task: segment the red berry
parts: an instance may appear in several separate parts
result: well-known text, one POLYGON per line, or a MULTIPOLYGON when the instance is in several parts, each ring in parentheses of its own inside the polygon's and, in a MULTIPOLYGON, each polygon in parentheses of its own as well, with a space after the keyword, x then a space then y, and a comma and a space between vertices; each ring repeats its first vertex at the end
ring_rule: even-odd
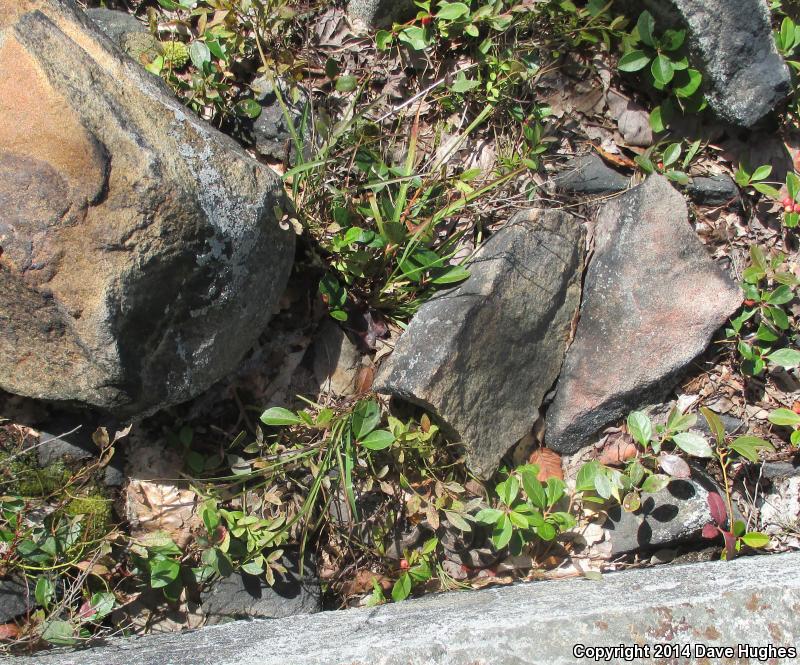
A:
POLYGON ((784 207, 784 211, 787 213, 789 213, 793 212, 794 208, 794 206, 790 204, 789 204, 784 207))
POLYGON ((664 166, 663 162, 659 161, 658 163, 658 167, 660 170, 664 168, 664 166))
POLYGON ((781 201, 781 205, 785 207, 793 204, 793 201, 791 197, 787 196, 781 201))
POLYGON ((406 570, 409 568, 409 564, 407 560, 405 559, 401 559, 400 562, 400 567, 402 570, 406 570))
POLYGON ((432 15, 428 15, 421 18, 421 24, 424 26, 428 26, 432 21, 432 15))
POLYGON ((795 203, 793 206, 793 212, 798 213, 800 213, 800 203, 795 203))

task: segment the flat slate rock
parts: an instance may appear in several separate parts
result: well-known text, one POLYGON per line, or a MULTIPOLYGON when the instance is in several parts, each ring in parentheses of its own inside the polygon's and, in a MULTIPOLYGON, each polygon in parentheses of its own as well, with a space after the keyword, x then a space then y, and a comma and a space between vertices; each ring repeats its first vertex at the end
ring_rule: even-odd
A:
POLYGON ((723 496, 722 492, 712 479, 696 468, 692 468, 692 477, 685 480, 673 479, 667 487, 653 494, 643 495, 641 508, 634 512, 626 512, 618 505, 609 509, 607 518, 603 526, 611 542, 611 555, 615 556, 626 553, 667 547, 702 539, 701 533, 703 526, 712 521, 707 499, 709 492, 716 492, 723 496))
POLYGON ((652 12, 661 26, 687 27, 687 40, 693 65, 703 72, 703 88, 710 106, 720 119, 738 126, 751 127, 773 110, 788 96, 791 88, 789 70, 776 48, 772 33, 768 3, 762 0, 645 0, 643 7, 641 2, 627 3, 634 6, 636 15, 645 7, 652 12))
POLYGON ((33 596, 34 592, 33 588, 29 588, 20 578, 11 578, 0 581, 0 624, 8 622, 28 612, 33 606, 34 601, 33 596))
POLYGON ((738 200, 739 190, 735 182, 728 175, 717 175, 713 176, 700 176, 692 178, 686 186, 686 192, 693 202, 699 205, 720 206, 738 200))
POLYGON ((300 614, 308 614, 322 611, 321 591, 313 558, 307 555, 302 575, 299 569, 299 556, 296 551, 287 551, 280 561, 287 569, 287 573, 275 573, 276 581, 273 586, 269 586, 262 575, 256 576, 245 573, 234 573, 213 583, 210 589, 201 595, 201 605, 208 624, 212 625, 239 619, 266 618, 282 618, 300 614))
POLYGON ((715 265, 690 225, 685 201, 663 176, 651 176, 646 182, 605 205, 599 212, 595 230, 595 252, 586 274, 580 321, 558 382, 556 395, 547 412, 545 437, 548 447, 563 453, 572 453, 591 442, 590 437, 604 426, 626 415, 631 410, 662 399, 682 370, 707 347, 715 331, 737 310, 743 298, 740 289, 715 265))
POLYGON ((526 211, 515 216, 507 225, 488 240, 469 265, 470 277, 459 286, 436 296, 422 306, 398 342, 395 351, 381 369, 374 383, 376 390, 421 406, 433 414, 446 431, 465 446, 470 469, 485 479, 493 474, 506 451, 528 432, 538 417, 538 407, 558 376, 579 299, 584 250, 584 230, 577 220, 563 211, 526 211))
POLYGON ((599 195, 619 192, 628 188, 630 184, 630 179, 606 165, 598 155, 593 153, 577 156, 569 160, 558 174, 552 180, 559 191, 573 194, 592 195, 599 195))

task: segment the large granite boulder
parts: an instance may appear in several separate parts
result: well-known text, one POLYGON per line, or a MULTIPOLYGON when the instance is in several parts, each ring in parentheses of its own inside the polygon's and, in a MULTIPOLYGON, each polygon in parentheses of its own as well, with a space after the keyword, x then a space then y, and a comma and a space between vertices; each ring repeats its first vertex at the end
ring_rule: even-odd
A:
POLYGON ((662 26, 686 27, 687 39, 694 65, 703 72, 703 89, 711 107, 720 118, 735 125, 751 127, 769 113, 789 94, 791 87, 789 69, 778 53, 773 39, 768 4, 762 0, 648 0, 643 3, 627 1, 637 14, 647 7, 662 26))
POLYGON ((0 389, 30 397, 88 404, 129 417, 191 398, 231 371, 263 330, 286 283, 293 260, 294 232, 279 225, 285 203, 280 182, 271 172, 248 157, 235 143, 183 108, 160 81, 118 50, 69 0, 0 0, 0 202, 0 389))
POLYGON ((584 230, 577 220, 563 211, 531 211, 518 214, 479 250, 469 266, 471 276, 459 286, 435 297, 422 306, 397 344, 396 349, 375 380, 375 389, 422 406, 433 414, 449 434, 463 443, 471 470, 485 479, 492 475, 506 451, 529 431, 537 418, 539 405, 558 375, 579 301, 584 251, 584 230))
POLYGON ((690 225, 685 200, 662 175, 654 176, 600 209, 595 230, 595 252, 586 274, 581 315, 574 341, 567 354, 555 397, 547 412, 545 439, 549 448, 571 454, 590 442, 588 438, 604 426, 640 406, 658 401, 672 386, 680 371, 706 349, 715 331, 737 310, 743 298, 740 289, 715 265, 690 225))

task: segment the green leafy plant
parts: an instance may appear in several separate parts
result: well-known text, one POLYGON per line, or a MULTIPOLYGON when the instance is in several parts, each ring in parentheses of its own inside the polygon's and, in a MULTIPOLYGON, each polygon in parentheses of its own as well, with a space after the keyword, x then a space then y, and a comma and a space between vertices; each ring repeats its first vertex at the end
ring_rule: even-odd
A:
POLYGON ((707 105, 701 91, 702 77, 700 71, 691 67, 684 52, 686 31, 669 29, 658 35, 655 20, 650 12, 644 10, 639 17, 635 30, 625 41, 625 51, 618 63, 619 70, 626 73, 644 73, 645 79, 658 91, 671 96, 651 112, 651 125, 655 131, 663 131, 668 124, 671 116, 676 112, 699 112, 707 105))
POLYGON ((690 180, 687 171, 703 145, 699 139, 689 144, 684 154, 681 142, 673 142, 663 147, 660 143, 647 149, 642 155, 637 155, 634 160, 646 174, 661 173, 674 182, 684 185, 690 180))
POLYGON ((485 507, 475 515, 475 521, 492 526, 491 540, 494 546, 498 550, 509 546, 512 553, 519 553, 525 545, 537 539, 548 542, 554 540, 559 533, 575 526, 575 519, 570 513, 555 509, 566 493, 563 480, 551 477, 544 484, 538 480, 539 467, 535 465, 522 465, 508 475, 506 479, 498 483, 494 490, 498 500, 494 507, 485 507))
POLYGON ((753 245, 750 250, 751 264, 743 273, 743 288, 745 295, 745 305, 741 312, 730 321, 730 327, 726 328, 726 337, 736 348, 742 359, 742 371, 748 375, 758 376, 771 364, 786 368, 800 367, 800 351, 792 347, 796 337, 792 314, 783 307, 794 299, 797 286, 800 282, 795 275, 784 268, 785 255, 779 253, 768 259, 759 246, 753 245))
POLYGON ((707 408, 701 407, 701 412, 708 424, 715 442, 714 453, 719 463, 723 476, 724 502, 717 492, 708 492, 708 503, 712 519, 703 529, 703 537, 714 538, 721 534, 725 543, 723 558, 730 560, 741 550, 742 545, 757 548, 766 546, 769 542, 769 536, 759 532, 748 532, 746 522, 735 519, 732 500, 730 466, 734 453, 754 463, 758 462, 760 451, 774 451, 774 447, 766 440, 751 436, 740 436, 731 440, 718 416, 707 408))

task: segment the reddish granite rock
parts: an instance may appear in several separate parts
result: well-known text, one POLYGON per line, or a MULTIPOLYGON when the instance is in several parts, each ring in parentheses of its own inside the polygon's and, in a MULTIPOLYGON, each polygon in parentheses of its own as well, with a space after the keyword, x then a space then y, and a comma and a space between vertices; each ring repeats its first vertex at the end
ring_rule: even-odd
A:
POLYGON ((663 176, 654 176, 605 206, 599 213, 595 233, 595 254, 587 270, 581 316, 574 341, 567 354, 554 398, 546 417, 546 445, 555 450, 569 454, 586 445, 593 434, 632 409, 662 397, 682 369, 706 349, 715 331, 738 309, 742 299, 741 291, 714 263, 689 224, 686 202, 663 176))

